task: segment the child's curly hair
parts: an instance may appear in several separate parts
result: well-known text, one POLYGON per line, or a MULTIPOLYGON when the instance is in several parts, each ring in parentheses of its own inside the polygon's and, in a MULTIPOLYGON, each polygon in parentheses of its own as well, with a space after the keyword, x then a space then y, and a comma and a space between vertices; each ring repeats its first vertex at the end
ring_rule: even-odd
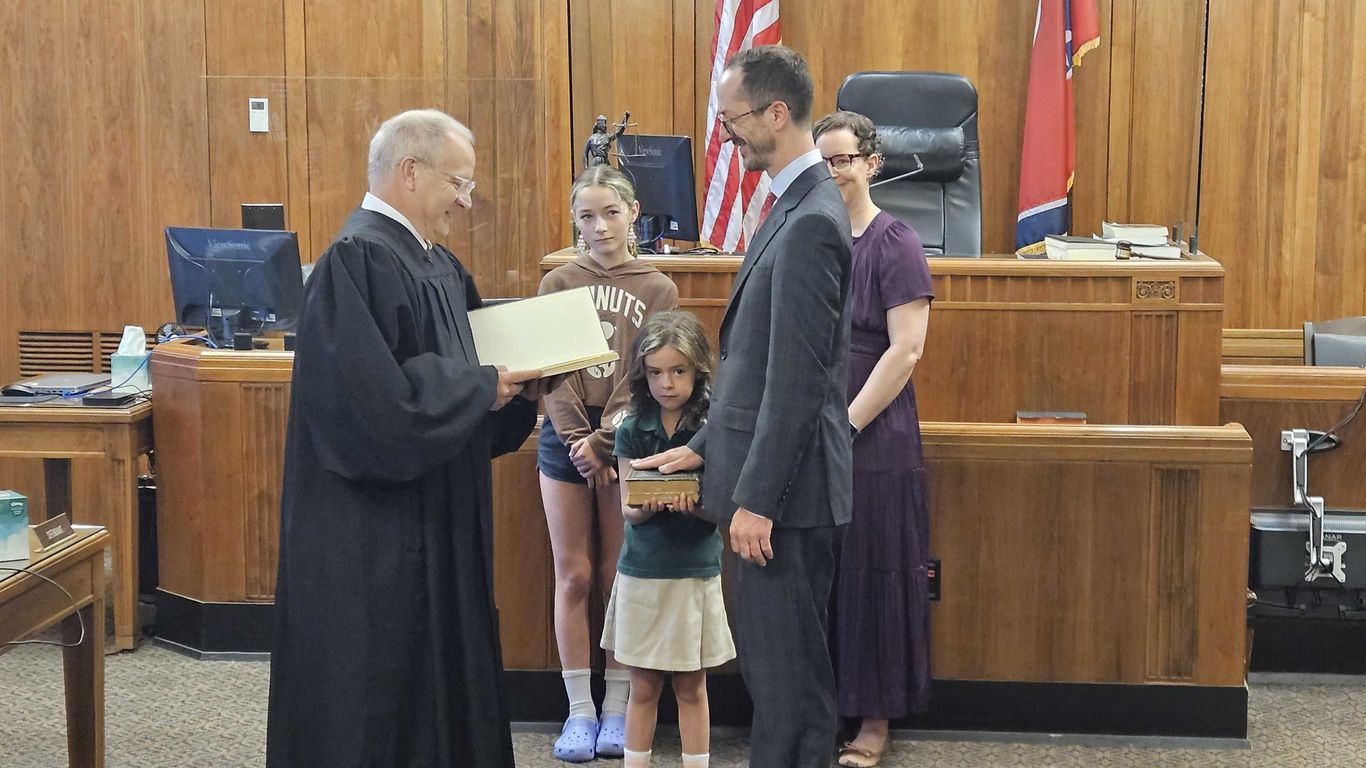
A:
POLYGON ((690 312, 674 310, 657 312, 646 320, 635 340, 628 377, 631 397, 631 410, 637 414, 659 406, 650 393, 645 364, 646 357, 666 346, 672 346, 692 364, 697 372, 691 397, 683 406, 678 428, 689 431, 698 430, 706 421, 709 403, 713 365, 708 341, 700 322, 690 312))

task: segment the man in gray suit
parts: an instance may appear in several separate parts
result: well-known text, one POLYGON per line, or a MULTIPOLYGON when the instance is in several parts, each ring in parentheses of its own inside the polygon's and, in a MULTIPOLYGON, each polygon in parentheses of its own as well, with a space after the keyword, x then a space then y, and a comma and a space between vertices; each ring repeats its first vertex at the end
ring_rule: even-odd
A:
POLYGON ((636 462, 636 467, 677 471, 705 466, 702 515, 729 530, 737 608, 735 619, 741 670, 754 703, 750 764, 755 768, 829 766, 837 732, 834 678, 826 644, 826 609, 833 573, 835 528, 851 520, 851 433, 847 405, 848 297, 851 255, 850 224, 838 190, 809 133, 813 88, 805 60, 790 48, 767 46, 738 52, 727 64, 718 85, 718 116, 728 141, 738 149, 748 170, 768 170, 777 199, 752 240, 735 282, 720 332, 720 360, 708 422, 689 445, 636 462))

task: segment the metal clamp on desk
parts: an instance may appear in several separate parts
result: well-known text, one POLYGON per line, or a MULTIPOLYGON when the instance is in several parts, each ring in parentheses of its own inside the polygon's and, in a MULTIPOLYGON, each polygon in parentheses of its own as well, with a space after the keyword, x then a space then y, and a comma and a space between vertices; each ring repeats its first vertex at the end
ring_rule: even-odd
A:
POLYGON ((1281 431, 1281 450, 1292 452, 1292 496, 1295 504, 1306 508, 1310 515, 1309 534, 1306 549, 1308 557, 1304 580, 1309 582, 1328 577, 1334 578, 1340 583, 1346 583, 1346 568, 1344 560, 1347 547, 1345 541, 1340 541, 1330 548, 1324 547, 1324 514, 1325 506, 1323 497, 1308 495, 1308 456, 1311 448, 1310 433, 1302 428, 1281 431))

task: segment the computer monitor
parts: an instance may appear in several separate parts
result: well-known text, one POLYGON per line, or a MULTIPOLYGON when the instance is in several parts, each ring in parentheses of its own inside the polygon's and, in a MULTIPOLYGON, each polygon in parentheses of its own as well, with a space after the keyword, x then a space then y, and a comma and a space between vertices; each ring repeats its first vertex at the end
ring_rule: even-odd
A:
POLYGON ((639 135, 625 134, 617 139, 617 155, 619 168, 633 183, 641 209, 637 235, 642 245, 651 246, 661 238, 690 241, 697 241, 699 236, 691 141, 687 136, 639 135))
POLYGON ((246 332, 253 334, 292 329, 297 322, 302 305, 303 283, 296 233, 283 231, 167 227, 165 231, 169 268, 177 320, 180 324, 204 327, 217 345, 230 345, 235 333, 246 332))

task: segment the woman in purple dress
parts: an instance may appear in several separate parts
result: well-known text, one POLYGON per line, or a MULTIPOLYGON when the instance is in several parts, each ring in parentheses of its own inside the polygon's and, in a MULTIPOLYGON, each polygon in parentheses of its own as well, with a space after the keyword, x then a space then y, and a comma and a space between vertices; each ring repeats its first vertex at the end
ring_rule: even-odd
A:
POLYGON ((839 187, 850 216, 854 238, 850 308, 852 320, 849 365, 849 417, 853 431, 853 519, 845 532, 839 559, 836 592, 834 642, 838 680, 838 710, 841 716, 861 719, 860 731, 840 752, 840 765, 864 768, 877 765, 888 742, 888 721, 927 708, 930 678, 928 585, 928 498, 912 373, 922 353, 933 295, 930 274, 919 237, 910 227, 873 205, 868 186, 881 165, 876 130, 869 119, 853 112, 837 112, 818 121, 812 129, 817 145, 839 187))

